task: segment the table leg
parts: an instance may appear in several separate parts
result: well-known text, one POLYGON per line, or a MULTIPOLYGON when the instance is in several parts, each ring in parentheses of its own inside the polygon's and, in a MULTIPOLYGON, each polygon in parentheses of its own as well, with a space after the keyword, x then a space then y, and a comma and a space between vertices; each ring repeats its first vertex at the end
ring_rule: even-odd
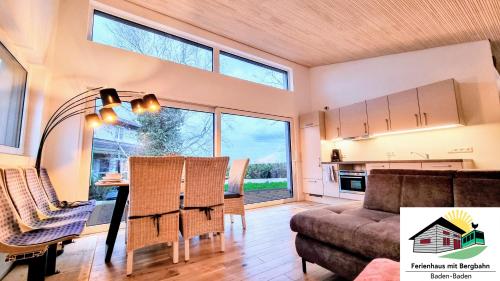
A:
POLYGON ((118 188, 118 193, 111 220, 109 229, 108 234, 106 240, 106 252, 105 261, 106 263, 110 262, 113 251, 114 246, 124 211, 126 204, 129 192, 129 186, 122 186, 118 188))

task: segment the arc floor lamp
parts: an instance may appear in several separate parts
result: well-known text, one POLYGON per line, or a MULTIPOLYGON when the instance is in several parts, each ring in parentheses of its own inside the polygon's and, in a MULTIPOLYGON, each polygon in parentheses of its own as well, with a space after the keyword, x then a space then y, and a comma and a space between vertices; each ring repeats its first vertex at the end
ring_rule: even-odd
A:
POLYGON ((103 123, 112 124, 116 122, 118 118, 116 114, 112 108, 121 105, 122 102, 120 98, 130 98, 131 107, 133 112, 137 114, 143 113, 147 111, 152 112, 156 112, 161 108, 159 102, 154 94, 146 94, 144 92, 128 91, 118 91, 113 88, 109 88, 97 87, 80 93, 66 101, 55 111, 49 119, 45 127, 40 140, 35 166, 38 172, 40 171, 43 149, 45 142, 52 131, 60 124, 64 121, 72 117, 85 114, 85 121, 90 127, 95 128, 99 126, 103 123), (99 99, 102 99, 102 108, 99 110, 99 114, 95 112, 95 104, 88 106, 89 102, 94 102, 99 99), (145 94, 141 97, 137 94, 145 94), (93 109, 92 113, 87 113, 93 109))

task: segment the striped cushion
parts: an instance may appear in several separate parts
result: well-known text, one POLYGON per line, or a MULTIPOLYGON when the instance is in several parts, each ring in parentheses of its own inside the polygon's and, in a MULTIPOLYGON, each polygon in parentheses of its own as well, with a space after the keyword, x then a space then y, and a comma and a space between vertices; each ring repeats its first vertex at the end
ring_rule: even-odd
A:
MULTIPOLYGON (((50 202, 56 206, 59 207, 64 205, 59 199, 56 192, 54 187, 51 181, 47 171, 45 168, 41 168, 40 173, 40 179, 50 202)), ((96 204, 96 200, 88 200, 90 201, 73 202, 69 202, 72 207, 78 207, 78 208, 82 207, 82 210, 89 211, 93 211, 94 208, 96 204)))
POLYGON ((50 208, 49 204, 49 200, 37 175, 36 169, 32 168, 26 168, 25 173, 27 184, 30 192, 33 197, 38 208, 41 212, 47 216, 52 217, 59 217, 76 216, 74 215, 80 216, 86 220, 87 220, 92 210, 75 208, 53 211, 50 208))
POLYGON ((22 173, 19 169, 5 169, 4 171, 7 189, 22 221, 27 225, 34 228, 41 228, 62 226, 62 225, 78 221, 85 221, 88 217, 88 213, 81 213, 61 218, 52 218, 41 221, 38 216, 36 204, 32 197, 24 180, 22 173))
POLYGON ((64 238, 74 237, 80 235, 84 228, 84 222, 76 222, 59 227, 43 229, 39 229, 20 234, 20 233, 9 236, 5 241, 5 243, 10 245, 17 246, 27 246, 47 243, 53 241, 60 240, 64 238))

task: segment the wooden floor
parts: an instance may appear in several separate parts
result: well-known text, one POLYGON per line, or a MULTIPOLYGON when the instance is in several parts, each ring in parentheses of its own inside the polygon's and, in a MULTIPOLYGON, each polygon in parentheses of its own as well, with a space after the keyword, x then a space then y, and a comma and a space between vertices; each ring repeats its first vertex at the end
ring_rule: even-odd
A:
MULTIPOLYGON (((295 213, 309 209, 322 207, 323 205, 310 202, 298 202, 250 210, 247 211, 247 230, 243 231, 239 217, 235 215, 235 221, 232 225, 226 216, 226 252, 221 254, 220 249, 219 237, 196 239, 191 240, 190 254, 191 258, 189 262, 184 262, 183 250, 184 245, 181 238, 178 264, 172 264, 172 248, 165 245, 159 245, 136 251, 134 263, 134 274, 127 278, 125 273, 126 263, 125 246, 124 242, 125 232, 121 230, 118 237, 111 263, 104 263, 105 245, 105 233, 86 236, 67 246, 69 254, 65 253, 57 259, 68 262, 72 259, 84 260, 89 259, 90 268, 83 266, 79 274, 72 274, 80 277, 70 279, 103 281, 120 280, 241 280, 338 280, 334 274, 316 265, 308 263, 308 273, 304 275, 301 268, 301 262, 295 250, 294 242, 295 234, 290 229, 289 223, 290 219, 295 213), (88 253, 77 258, 74 254, 79 252, 78 247, 90 247, 95 247, 92 258, 88 253)), ((65 280, 64 273, 46 279, 47 281, 58 280, 65 280)), ((344 204, 344 200, 337 204, 344 204)))

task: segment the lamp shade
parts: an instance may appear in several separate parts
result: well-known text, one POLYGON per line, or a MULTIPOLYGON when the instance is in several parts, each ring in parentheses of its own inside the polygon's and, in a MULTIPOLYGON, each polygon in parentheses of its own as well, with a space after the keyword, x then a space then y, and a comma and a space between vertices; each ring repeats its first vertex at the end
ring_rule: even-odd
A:
POLYGON ((153 94, 148 94, 143 97, 144 105, 147 110, 151 112, 155 112, 159 110, 160 110, 161 107, 155 95, 153 94))
POLYGON ((116 89, 112 88, 107 88, 100 90, 100 95, 102 102, 104 108, 109 108, 117 106, 121 104, 121 101, 117 92, 116 89))
POLYGON ((102 122, 99 117, 96 113, 91 113, 93 114, 87 114, 85 117, 86 124, 92 128, 95 128, 100 126, 101 124, 102 126, 102 122))
POLYGON ((137 114, 143 113, 146 109, 144 105, 144 103, 142 99, 135 99, 131 100, 131 107, 133 112, 137 114))
POLYGON ((114 123, 116 122, 118 118, 115 112, 110 108, 101 108, 99 111, 100 114, 102 119, 105 123, 114 123))

